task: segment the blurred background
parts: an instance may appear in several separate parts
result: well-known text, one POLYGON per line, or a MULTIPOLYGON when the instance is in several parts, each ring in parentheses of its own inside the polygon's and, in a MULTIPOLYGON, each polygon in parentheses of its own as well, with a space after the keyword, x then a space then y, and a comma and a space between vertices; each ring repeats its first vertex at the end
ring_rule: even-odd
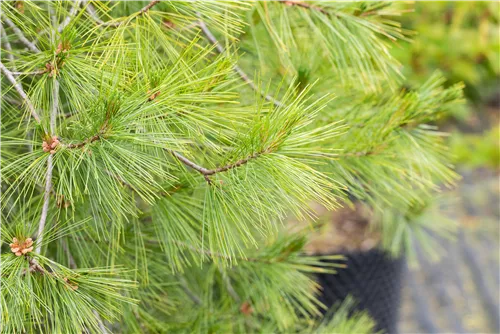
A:
POLYGON ((401 333, 500 333, 499 322, 499 287, 500 283, 499 264, 499 224, 500 220, 499 177, 499 162, 500 69, 499 18, 499 2, 416 2, 414 4, 415 11, 402 17, 403 26, 418 33, 414 35, 412 43, 403 43, 394 49, 394 54, 405 66, 403 70, 409 86, 422 82, 436 70, 442 71, 446 76, 449 84, 464 82, 467 103, 447 118, 441 120, 440 128, 449 133, 449 144, 456 160, 455 165, 462 178, 457 187, 448 195, 454 199, 452 208, 444 214, 458 223, 459 231, 455 240, 441 241, 444 251, 438 263, 420 256, 419 267, 409 266, 404 283, 399 329, 401 333))

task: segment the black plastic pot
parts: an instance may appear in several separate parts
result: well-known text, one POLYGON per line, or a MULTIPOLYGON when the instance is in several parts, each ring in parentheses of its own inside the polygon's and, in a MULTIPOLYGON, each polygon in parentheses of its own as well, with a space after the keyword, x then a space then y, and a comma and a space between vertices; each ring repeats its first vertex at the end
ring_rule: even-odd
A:
POLYGON ((317 276, 317 281, 323 288, 320 299, 326 306, 330 307, 342 301, 349 295, 356 299, 356 310, 367 311, 377 324, 376 330, 391 334, 397 332, 397 327, 401 296, 402 280, 405 270, 405 262, 403 258, 395 259, 377 248, 365 252, 345 253, 347 268, 338 270, 337 274, 321 274, 317 276))

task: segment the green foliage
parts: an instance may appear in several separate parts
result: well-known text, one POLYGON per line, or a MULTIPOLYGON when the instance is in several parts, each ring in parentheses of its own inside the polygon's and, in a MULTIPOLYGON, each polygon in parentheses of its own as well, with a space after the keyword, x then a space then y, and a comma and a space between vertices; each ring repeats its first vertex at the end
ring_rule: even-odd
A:
POLYGON ((442 185, 451 186, 457 178, 450 167, 448 151, 434 122, 461 103, 461 83, 445 88, 443 77, 436 73, 417 89, 399 90, 400 67, 389 51, 391 43, 409 36, 392 17, 406 11, 400 4, 361 2, 194 2, 190 1, 46 2, 2 2, 2 122, 1 126, 2 236, 2 332, 102 332, 103 325, 113 332, 133 333, 198 332, 372 332, 374 325, 365 314, 347 318, 349 304, 336 312, 331 322, 318 323, 321 306, 316 297, 320 290, 312 276, 318 272, 332 272, 343 264, 328 264, 321 260, 342 258, 305 256, 303 249, 308 237, 303 233, 283 233, 283 223, 292 216, 299 220, 314 219, 313 202, 334 210, 351 195, 383 211, 381 227, 394 253, 409 248, 407 240, 428 238, 424 230, 448 231, 444 223, 426 225, 408 214, 442 185), (34 238, 34 250, 18 257, 5 246, 14 239, 34 238))
POLYGON ((454 133, 450 140, 450 144, 455 162, 466 168, 488 167, 496 170, 500 165, 499 132, 500 130, 498 126, 489 130, 482 134, 462 134, 454 133))
POLYGON ((414 13, 401 19, 407 27, 418 32, 418 37, 410 44, 402 48, 394 48, 394 55, 402 62, 406 64, 405 73, 411 83, 416 84, 431 73, 437 68, 441 69, 451 84, 462 81, 466 83, 465 93, 468 98, 477 101, 479 97, 484 97, 484 89, 496 82, 500 73, 499 34, 499 5, 495 2, 433 2, 426 4, 416 4, 414 13))

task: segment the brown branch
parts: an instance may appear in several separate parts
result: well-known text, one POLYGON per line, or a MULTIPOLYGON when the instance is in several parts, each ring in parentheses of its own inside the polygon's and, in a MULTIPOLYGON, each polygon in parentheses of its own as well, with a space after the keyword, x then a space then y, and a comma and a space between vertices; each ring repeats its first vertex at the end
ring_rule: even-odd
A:
POLYGON ((140 10, 137 15, 141 15, 147 12, 148 11, 154 6, 160 2, 160 0, 155 0, 153 1, 152 1, 147 5, 140 10))
POLYGON ((293 0, 280 0, 278 1, 288 6, 294 6, 317 11, 322 13, 326 15, 331 15, 328 11, 321 7, 313 5, 303 1, 293 0))
POLYGON ((227 171, 241 166, 247 163, 251 160, 255 159, 261 155, 267 153, 269 153, 269 149, 264 150, 260 152, 257 152, 245 158, 239 160, 233 163, 228 164, 224 166, 213 169, 208 169, 199 165, 185 157, 179 153, 175 151, 166 149, 169 152, 180 161, 187 166, 197 171, 204 176, 208 183, 211 183, 209 176, 222 172, 226 172, 227 171))
MULTIPOLYGON (((271 96, 261 91, 257 86, 241 68, 237 64, 233 64, 233 71, 237 73, 244 82, 250 86, 253 90, 257 92, 268 101, 273 103, 277 107, 284 106, 281 102, 275 99, 271 96)), ((197 15, 200 19, 199 18, 198 25, 203 33, 210 42, 215 45, 216 50, 221 54, 225 52, 224 47, 219 42, 203 21, 201 20, 201 16, 198 12, 197 15)))
POLYGON ((103 134, 104 133, 100 132, 99 133, 91 137, 87 138, 81 142, 77 143, 64 144, 64 147, 71 149, 81 148, 88 144, 92 143, 99 140, 102 136, 103 134))

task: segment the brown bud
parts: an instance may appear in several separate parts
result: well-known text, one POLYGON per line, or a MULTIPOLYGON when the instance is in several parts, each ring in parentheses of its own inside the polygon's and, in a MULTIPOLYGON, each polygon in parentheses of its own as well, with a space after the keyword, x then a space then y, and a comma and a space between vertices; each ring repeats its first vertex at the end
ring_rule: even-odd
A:
POLYGON ((251 315, 253 313, 253 309, 248 301, 246 301, 241 305, 240 310, 244 315, 251 315))

